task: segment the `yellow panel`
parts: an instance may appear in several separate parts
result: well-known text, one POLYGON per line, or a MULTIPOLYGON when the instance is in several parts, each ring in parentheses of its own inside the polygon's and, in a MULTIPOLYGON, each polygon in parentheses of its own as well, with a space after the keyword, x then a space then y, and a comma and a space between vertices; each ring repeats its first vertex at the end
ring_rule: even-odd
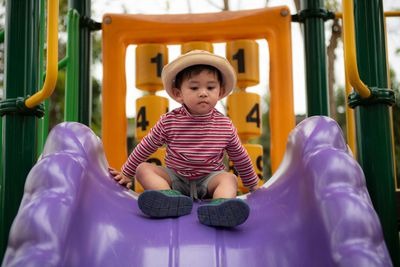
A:
POLYGON ((168 50, 166 45, 160 44, 143 44, 137 46, 136 51, 136 87, 142 90, 156 92, 154 91, 162 90, 163 86, 161 78, 161 73, 163 66, 168 63, 168 50))
POLYGON ((141 140, 150 130, 156 123, 160 118, 160 116, 168 111, 168 99, 164 97, 153 95, 149 95, 138 98, 136 101, 136 120, 135 135, 137 140, 141 140))
MULTIPOLYGON (((261 186, 264 182, 263 177, 263 148, 261 145, 255 144, 243 144, 244 147, 249 155, 250 158, 254 169, 259 178, 260 179, 258 184, 261 186)), ((246 193, 250 191, 247 188, 243 186, 242 182, 239 176, 238 177, 238 191, 241 193, 246 193)), ((229 165, 229 171, 234 174, 239 175, 234 171, 233 167, 233 164, 230 160, 229 165)))
POLYGON ((212 43, 208 42, 197 41, 193 41, 191 42, 187 42, 182 44, 181 49, 181 54, 184 54, 190 51, 195 50, 204 50, 213 53, 213 47, 212 43))
POLYGON ((247 87, 253 86, 259 84, 259 50, 258 43, 253 40, 234 40, 236 41, 227 42, 226 51, 226 57, 230 62, 235 69, 237 74, 237 87, 241 89, 245 89, 247 87))
POLYGON ((284 155, 288 135, 295 125, 292 82, 291 16, 289 8, 285 6, 251 10, 222 12, 217 13, 174 15, 148 15, 106 14, 103 17, 102 29, 103 59, 102 124, 102 138, 108 161, 112 167, 119 169, 127 159, 126 128, 126 93, 125 60, 126 48, 131 44, 145 44, 152 43, 179 44, 195 40, 215 43, 224 42, 240 39, 266 39, 268 43, 270 59, 270 115, 271 137, 271 163, 273 172, 277 169, 284 155))
MULTIPOLYGON (((166 148, 163 147, 159 149, 149 157, 146 161, 150 163, 152 163, 159 166, 164 166, 165 168, 165 162, 166 148)), ((135 192, 136 192, 140 193, 144 191, 143 187, 135 180, 135 192)))
POLYGON ((240 90, 229 95, 227 99, 227 103, 228 115, 237 129, 240 139, 244 142, 252 138, 255 138, 261 135, 262 126, 261 123, 260 98, 260 94, 244 92, 240 90))

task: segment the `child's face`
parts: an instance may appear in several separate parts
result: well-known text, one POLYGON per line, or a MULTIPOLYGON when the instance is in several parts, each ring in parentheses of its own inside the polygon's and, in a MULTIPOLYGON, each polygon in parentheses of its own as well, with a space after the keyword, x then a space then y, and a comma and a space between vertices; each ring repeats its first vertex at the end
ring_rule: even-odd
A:
POLYGON ((199 74, 193 75, 187 79, 184 79, 180 89, 174 88, 173 91, 177 99, 180 103, 185 104, 191 114, 196 115, 203 115, 209 113, 215 106, 220 99, 221 94, 223 89, 221 87, 216 74, 207 70, 202 70, 199 74))

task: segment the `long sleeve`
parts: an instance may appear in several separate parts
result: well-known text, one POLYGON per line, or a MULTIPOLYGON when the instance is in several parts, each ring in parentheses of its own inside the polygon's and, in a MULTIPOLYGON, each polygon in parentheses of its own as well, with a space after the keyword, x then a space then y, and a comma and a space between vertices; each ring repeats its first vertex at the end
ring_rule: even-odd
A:
POLYGON ((143 162, 160 147, 164 144, 166 139, 166 135, 164 131, 163 118, 165 117, 162 117, 150 131, 135 148, 129 156, 127 161, 125 163, 122 168, 122 173, 129 177, 134 177, 136 173, 136 169, 139 164, 143 162))
POLYGON ((238 136, 236 128, 232 124, 232 134, 231 139, 228 146, 226 150, 230 159, 233 163, 235 168, 239 174, 244 186, 249 188, 256 185, 258 182, 258 177, 254 170, 250 159, 247 152, 242 145, 238 136))

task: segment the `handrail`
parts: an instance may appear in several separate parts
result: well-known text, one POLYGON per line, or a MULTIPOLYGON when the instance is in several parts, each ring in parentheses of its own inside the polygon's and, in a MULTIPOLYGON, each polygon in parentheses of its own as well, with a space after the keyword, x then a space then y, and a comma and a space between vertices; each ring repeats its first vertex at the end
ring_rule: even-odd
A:
POLYGON ((387 11, 385 12, 384 13, 385 17, 400 17, 400 11, 387 11))
MULTIPOLYGON (((385 11, 384 14, 385 17, 400 17, 400 11, 385 11)), ((342 19, 343 15, 342 12, 335 12, 335 18, 338 19, 342 19)))
POLYGON ((356 57, 355 40, 354 25, 353 2, 352 0, 343 1, 343 25, 344 37, 345 55, 346 73, 350 83, 357 92, 362 98, 366 98, 370 96, 371 92, 367 86, 360 80, 358 69, 356 57))
POLYGON ((58 12, 59 4, 59 0, 47 0, 47 7, 48 11, 47 18, 47 53, 46 74, 46 78, 42 89, 30 97, 25 101, 25 105, 29 108, 35 107, 52 94, 55 88, 57 80, 58 72, 58 22, 59 10, 58 12))

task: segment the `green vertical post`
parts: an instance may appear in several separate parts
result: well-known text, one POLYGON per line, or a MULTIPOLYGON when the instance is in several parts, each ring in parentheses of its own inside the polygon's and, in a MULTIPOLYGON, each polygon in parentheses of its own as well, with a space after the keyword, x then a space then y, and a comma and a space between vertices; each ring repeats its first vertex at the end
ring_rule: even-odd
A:
MULTIPOLYGON (((2 162, 3 153, 0 153, 0 215, 3 215, 3 209, 4 207, 2 203, 3 201, 3 188, 4 184, 3 175, 3 160, 2 162)), ((1 117, 0 119, 0 148, 2 152, 3 150, 3 137, 2 139, 3 125, 1 117)), ((0 43, 3 43, 4 41, 4 31, 1 31, 0 34, 0 43)), ((2 255, 3 251, 2 246, 0 243, 0 255, 2 255)), ((1 100, 4 98, 2 97, 0 99, 1 100)), ((2 257, 3 256, 0 256, 0 260, 2 257)), ((0 227, 0 232, 1 230, 1 225, 0 227)), ((2 242, 2 240, 0 240, 0 242, 2 242)), ((1 238, 3 236, 0 236, 0 237, 1 238)), ((0 261, 1 263, 1 259, 0 261)))
MULTIPOLYGON (((39 11, 39 1, 33 0, 6 0, 5 60, 5 74, 4 99, 2 103, 13 107, 18 105, 17 97, 25 97, 34 94, 38 88, 39 74, 38 65, 38 53, 39 21, 38 17, 39 11)), ((3 161, 2 176, 3 178, 1 187, 0 198, 1 207, 0 210, 0 251, 1 259, 3 258, 8 238, 9 231, 14 218, 17 213, 22 198, 25 180, 36 159, 36 135, 37 118, 33 115, 29 114, 23 115, 16 108, 14 112, 7 112, 2 116, 3 124, 3 146, 2 155, 3 161)))
POLYGON ((349 102, 356 112, 357 145, 359 161, 365 175, 368 189, 375 209, 381 222, 386 243, 394 265, 400 267, 399 248, 399 237, 397 223, 394 178, 394 161, 392 151, 393 147, 392 140, 392 132, 390 120, 390 104, 394 102, 394 92, 388 89, 386 54, 383 7, 382 0, 354 0, 355 18, 355 27, 357 58, 360 78, 371 90, 372 96, 367 99, 362 99, 356 94, 351 95, 349 102))
POLYGON ((305 63, 307 106, 307 116, 320 115, 329 115, 328 87, 327 78, 326 57, 325 30, 324 21, 328 15, 323 4, 323 0, 301 0, 301 10, 299 16, 303 26, 305 53, 305 63))
POLYGON ((79 76, 79 34, 79 19, 80 17, 77 11, 72 8, 68 13, 67 28, 68 34, 68 38, 66 52, 66 56, 68 60, 66 71, 65 96, 65 108, 64 121, 79 121, 79 76))
MULTIPOLYGON (((40 19, 39 17, 40 22, 39 43, 39 88, 42 88, 44 81, 44 72, 45 72, 43 63, 44 59, 44 50, 45 28, 46 30, 45 23, 45 0, 40 0, 40 19)), ((38 121, 38 139, 37 156, 39 157, 43 150, 45 142, 46 141, 49 128, 49 99, 45 99, 45 113, 44 117, 40 118, 38 121)))
MULTIPOLYGON (((89 126, 91 121, 92 96, 90 74, 91 48, 91 34, 90 29, 81 23, 80 25, 79 42, 79 64, 80 68, 79 73, 79 122, 89 126)), ((76 9, 82 17, 90 18, 91 14, 91 7, 90 0, 69 0, 69 9, 76 9)))

